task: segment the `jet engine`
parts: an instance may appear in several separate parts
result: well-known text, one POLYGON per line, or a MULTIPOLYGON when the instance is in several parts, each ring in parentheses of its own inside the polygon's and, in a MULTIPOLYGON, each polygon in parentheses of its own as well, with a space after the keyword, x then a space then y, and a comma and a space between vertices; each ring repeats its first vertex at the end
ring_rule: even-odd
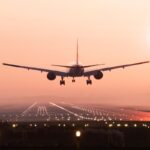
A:
POLYGON ((100 80, 102 77, 103 79, 103 73, 101 71, 97 71, 95 75, 94 76, 95 79, 100 80))
POLYGON ((47 74, 47 78, 50 80, 55 80, 56 78, 56 74, 54 72, 50 72, 47 74))

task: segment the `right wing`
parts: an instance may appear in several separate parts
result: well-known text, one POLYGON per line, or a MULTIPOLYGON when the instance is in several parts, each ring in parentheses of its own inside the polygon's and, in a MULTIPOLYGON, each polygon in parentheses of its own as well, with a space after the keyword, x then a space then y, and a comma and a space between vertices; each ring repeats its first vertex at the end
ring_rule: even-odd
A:
POLYGON ((43 72, 54 72, 56 75, 57 76, 67 77, 68 75, 68 73, 66 72, 59 71, 46 69, 42 68, 40 68, 25 66, 16 65, 12 64, 4 63, 2 64, 4 65, 12 67, 20 68, 29 70, 33 70, 43 72))
POLYGON ((145 63, 149 63, 150 61, 145 61, 143 62, 134 63, 130 64, 126 64, 117 66, 108 67, 94 70, 88 71, 85 72, 84 75, 85 76, 95 75, 97 72, 98 71, 103 71, 101 72, 106 71, 110 71, 116 69, 123 68, 123 69, 127 67, 138 65, 145 64, 145 63))

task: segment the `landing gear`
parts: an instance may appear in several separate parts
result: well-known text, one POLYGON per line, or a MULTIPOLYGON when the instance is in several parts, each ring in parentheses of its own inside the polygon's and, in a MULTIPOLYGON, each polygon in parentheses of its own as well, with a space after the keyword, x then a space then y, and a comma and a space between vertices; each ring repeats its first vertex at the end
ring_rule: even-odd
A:
POLYGON ((60 85, 65 85, 65 79, 64 81, 63 76, 60 81, 60 85))
POLYGON ((90 76, 89 76, 87 81, 86 82, 88 86, 89 84, 92 85, 92 80, 90 78, 90 76))
POLYGON ((64 80, 60 80, 60 85, 65 85, 65 81, 64 80))
POLYGON ((87 81, 87 85, 90 85, 88 84, 92 85, 92 80, 87 80, 86 83, 87 81))
POLYGON ((73 77, 72 81, 74 84, 75 80, 74 77, 73 77))

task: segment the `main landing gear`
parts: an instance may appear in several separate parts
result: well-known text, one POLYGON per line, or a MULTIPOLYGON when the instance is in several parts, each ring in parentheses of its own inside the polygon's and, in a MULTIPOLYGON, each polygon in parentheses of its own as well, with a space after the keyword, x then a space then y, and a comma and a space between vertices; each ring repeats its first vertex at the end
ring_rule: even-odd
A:
POLYGON ((87 81, 86 82, 88 86, 89 84, 92 85, 92 81, 89 76, 87 81))
MULTIPOLYGON (((86 79, 87 86, 88 85, 92 85, 92 81, 89 76, 87 81, 86 79)), ((60 85, 65 85, 65 81, 63 77, 62 77, 60 81, 60 85)), ((75 81, 74 77, 72 80, 73 84, 75 81)))
POLYGON ((73 77, 72 81, 74 84, 75 80, 74 77, 73 77))
POLYGON ((65 85, 65 79, 64 81, 63 76, 60 81, 60 85, 65 85))

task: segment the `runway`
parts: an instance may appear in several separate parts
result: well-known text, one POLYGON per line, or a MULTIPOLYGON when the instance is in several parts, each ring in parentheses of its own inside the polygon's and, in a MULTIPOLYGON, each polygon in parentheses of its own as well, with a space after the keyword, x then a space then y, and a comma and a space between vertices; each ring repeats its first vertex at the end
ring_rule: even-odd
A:
POLYGON ((49 101, 45 103, 43 103, 35 102, 30 105, 27 107, 18 108, 16 107, 13 111, 13 108, 9 108, 5 112, 1 110, 0 113, 0 120, 10 122, 14 121, 21 122, 27 122, 27 121, 31 122, 35 122, 44 121, 49 122, 74 121, 94 121, 98 122, 103 121, 150 121, 150 113, 135 109, 133 109, 126 107, 112 106, 108 105, 92 104, 84 104, 62 103, 57 103, 49 101))

